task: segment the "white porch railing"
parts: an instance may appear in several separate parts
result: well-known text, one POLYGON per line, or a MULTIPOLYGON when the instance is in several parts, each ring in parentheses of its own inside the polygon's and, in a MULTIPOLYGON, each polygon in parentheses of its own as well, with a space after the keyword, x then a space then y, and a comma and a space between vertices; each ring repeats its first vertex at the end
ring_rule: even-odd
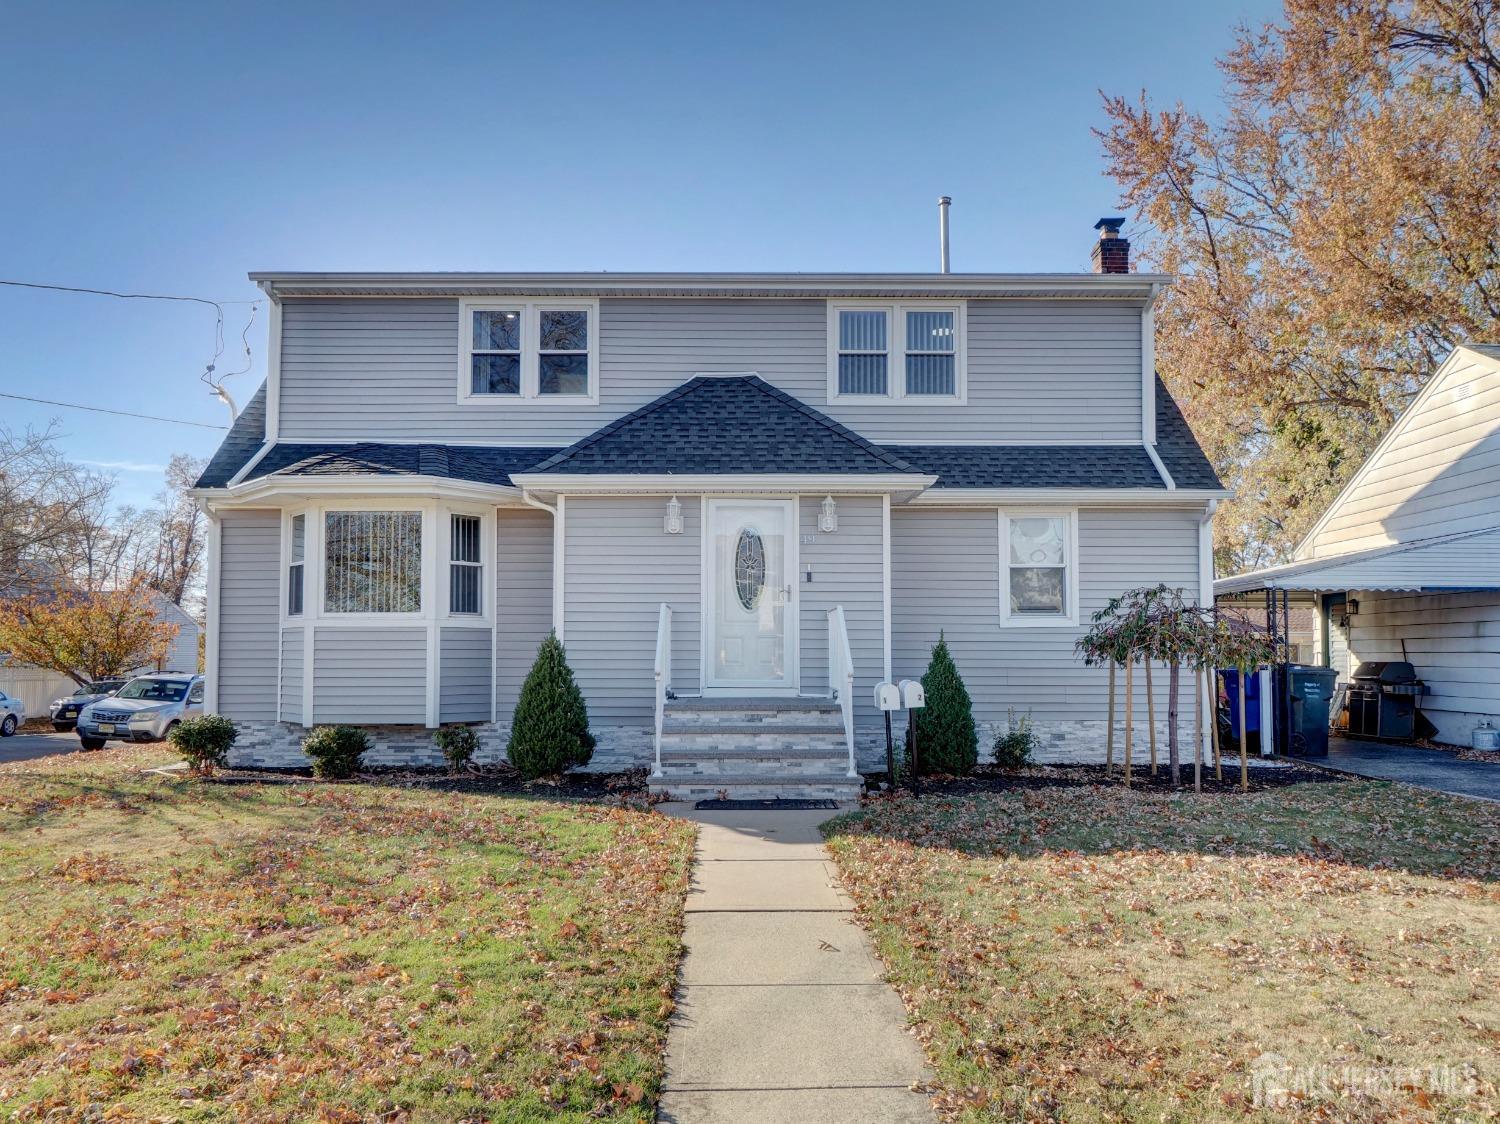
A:
POLYGON ((853 777, 857 775, 853 733, 854 693, 854 671, 844 610, 841 605, 828 610, 828 679, 830 696, 839 702, 841 711, 848 757, 847 775, 853 777))
POLYGON ((672 610, 668 604, 661 603, 659 609, 654 670, 655 693, 654 712, 654 776, 662 776, 661 748, 665 706, 672 679, 671 654, 672 610))

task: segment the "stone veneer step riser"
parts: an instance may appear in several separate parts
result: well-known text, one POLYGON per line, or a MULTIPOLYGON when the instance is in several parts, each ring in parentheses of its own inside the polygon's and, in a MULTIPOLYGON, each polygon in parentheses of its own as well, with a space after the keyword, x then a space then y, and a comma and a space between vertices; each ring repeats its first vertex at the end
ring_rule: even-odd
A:
POLYGON ((743 785, 669 783, 651 786, 651 793, 665 795, 671 800, 693 801, 718 798, 721 793, 734 800, 807 799, 826 799, 842 802, 858 801, 863 785, 852 783, 820 785, 812 784, 774 785, 749 784, 743 785))
POLYGON ((752 776, 774 781, 779 778, 799 778, 809 776, 847 776, 847 759, 822 758, 804 759, 751 759, 731 757, 723 759, 662 760, 662 774, 669 779, 724 776, 735 777, 752 776))

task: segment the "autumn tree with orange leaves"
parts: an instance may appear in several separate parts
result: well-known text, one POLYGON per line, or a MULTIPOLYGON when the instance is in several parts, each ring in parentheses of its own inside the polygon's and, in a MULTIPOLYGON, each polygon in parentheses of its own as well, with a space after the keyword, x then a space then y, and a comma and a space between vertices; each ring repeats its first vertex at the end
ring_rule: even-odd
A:
POLYGON ((46 668, 68 676, 82 687, 100 679, 123 677, 138 668, 155 665, 166 658, 179 626, 158 619, 158 594, 149 587, 147 578, 140 575, 120 588, 102 591, 66 590, 37 593, 0 601, 0 649, 12 663, 46 668))
POLYGON ((1157 305, 1157 365, 1235 496, 1217 515, 1216 542, 1221 573, 1282 560, 1454 345, 1500 334, 1500 0, 1287 0, 1279 25, 1239 31, 1235 48, 1220 62, 1226 81, 1224 114, 1215 120, 1183 106, 1156 109, 1147 98, 1104 97, 1109 126, 1099 132, 1111 172, 1144 228, 1132 232, 1141 266, 1177 274, 1179 281, 1157 305))

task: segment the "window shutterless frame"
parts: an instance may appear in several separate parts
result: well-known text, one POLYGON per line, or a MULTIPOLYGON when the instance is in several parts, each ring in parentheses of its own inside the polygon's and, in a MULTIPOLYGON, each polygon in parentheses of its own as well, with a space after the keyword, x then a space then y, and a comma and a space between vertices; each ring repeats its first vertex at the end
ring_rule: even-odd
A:
POLYGON ((459 301, 457 385, 457 399, 460 404, 516 408, 546 405, 597 405, 599 400, 599 301, 591 299, 478 298, 459 301), (474 388, 474 357, 491 355, 507 360, 514 356, 518 361, 518 391, 513 393, 476 392, 474 388), (475 346, 475 313, 514 312, 519 318, 519 338, 512 340, 504 333, 478 342, 505 344, 499 348, 475 346), (583 346, 575 339, 558 339, 560 318, 548 317, 549 339, 543 340, 544 313, 583 313, 583 346), (550 381, 559 381, 559 371, 568 371, 566 378, 576 378, 579 365, 586 367, 587 380, 585 392, 544 392, 543 365, 552 375, 550 381))
POLYGON ((1077 628, 1079 624, 1079 574, 1078 515, 1076 509, 1028 509, 1019 508, 998 511, 999 549, 999 599, 1001 627, 1077 628), (1012 562, 1012 525, 1022 519, 1053 519, 1062 521, 1063 562, 1061 566, 1045 563, 1029 566, 1024 562, 1012 562), (1011 584, 1012 569, 1044 569, 1048 568, 1063 569, 1062 582, 1063 611, 1059 613, 1014 611, 1012 607, 1011 584))
POLYGON ((287 617, 300 617, 304 615, 307 565, 307 517, 304 511, 289 513, 285 522, 287 547, 287 557, 283 567, 286 583, 283 603, 287 617))
POLYGON ((955 405, 967 402, 967 301, 908 300, 896 302, 872 300, 837 300, 827 302, 827 401, 852 404, 887 405, 955 405), (884 393, 849 393, 840 389, 840 356, 877 355, 886 355, 886 387, 884 393), (914 393, 908 387, 908 358, 939 357, 952 355, 953 394, 914 393), (885 347, 842 347, 842 315, 846 312, 884 312, 885 321, 885 347), (909 339, 908 313, 951 313, 951 338, 909 339))

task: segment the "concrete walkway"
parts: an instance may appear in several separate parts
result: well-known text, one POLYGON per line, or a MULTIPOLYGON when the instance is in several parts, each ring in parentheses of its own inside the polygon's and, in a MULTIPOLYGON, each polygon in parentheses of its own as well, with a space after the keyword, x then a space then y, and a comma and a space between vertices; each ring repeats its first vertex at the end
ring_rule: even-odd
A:
POLYGON ((690 804, 661 804, 661 810, 701 824, 693 879, 686 906, 685 955, 667 1048, 665 1085, 657 1119, 682 1124, 753 1121, 840 1122, 932 1122, 927 1095, 910 1091, 911 1084, 929 1078, 919 1045, 904 1029, 906 1013, 898 997, 880 978, 881 969, 853 917, 817 828, 832 812, 696 812, 690 804))
POLYGON ((1330 739, 1329 752, 1327 758, 1308 758, 1309 763, 1373 779, 1396 781, 1457 795, 1494 801, 1500 800, 1500 764, 1461 759, 1450 753, 1420 747, 1334 737, 1330 739))

